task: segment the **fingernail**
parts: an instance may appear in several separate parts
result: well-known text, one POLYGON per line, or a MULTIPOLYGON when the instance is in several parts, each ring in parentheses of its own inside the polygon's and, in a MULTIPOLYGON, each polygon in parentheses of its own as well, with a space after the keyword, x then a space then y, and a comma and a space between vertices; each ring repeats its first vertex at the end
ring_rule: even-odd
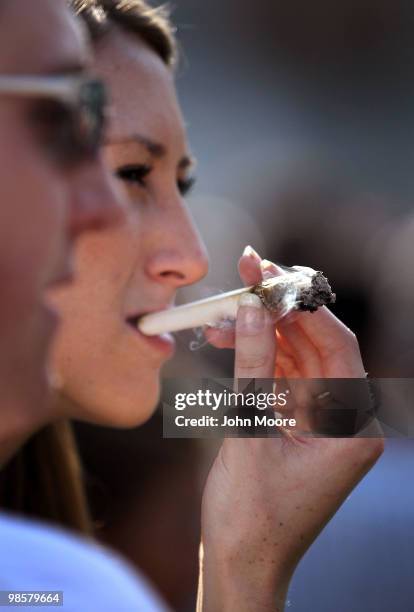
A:
POLYGON ((243 252, 243 256, 245 256, 260 260, 261 260, 260 256, 258 254, 250 245, 247 245, 244 250, 243 252))
POLYGON ((239 302, 239 306, 251 307, 259 309, 262 308, 262 304, 261 300, 256 294, 252 293, 245 293, 241 295, 239 302))
POLYGON ((266 259, 262 260, 260 265, 262 274, 263 280, 267 280, 274 277, 276 274, 275 265, 270 261, 266 259))

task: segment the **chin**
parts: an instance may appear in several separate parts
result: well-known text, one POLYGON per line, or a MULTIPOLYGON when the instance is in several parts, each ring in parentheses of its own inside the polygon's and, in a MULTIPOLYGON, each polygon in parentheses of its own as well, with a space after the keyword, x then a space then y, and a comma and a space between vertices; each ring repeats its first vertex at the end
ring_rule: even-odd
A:
POLYGON ((156 410, 159 401, 160 391, 160 385, 158 380, 135 389, 122 390, 108 389, 106 393, 100 397, 100 401, 93 401, 84 412, 76 417, 86 422, 102 426, 113 427, 123 429, 133 428, 142 425, 150 419, 156 410))

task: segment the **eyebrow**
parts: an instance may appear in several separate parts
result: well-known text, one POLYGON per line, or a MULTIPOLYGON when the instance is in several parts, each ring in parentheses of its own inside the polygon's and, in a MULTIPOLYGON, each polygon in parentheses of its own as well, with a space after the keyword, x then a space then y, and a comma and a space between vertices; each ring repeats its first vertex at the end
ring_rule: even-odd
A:
MULTIPOLYGON (((111 138, 107 144, 120 144, 130 142, 134 142, 144 147, 152 157, 159 159, 165 157, 167 154, 167 148, 162 143, 156 142, 146 136, 135 133, 127 137, 112 140, 111 138)), ((195 158, 189 155, 184 155, 178 165, 179 169, 186 169, 196 164, 195 158)))

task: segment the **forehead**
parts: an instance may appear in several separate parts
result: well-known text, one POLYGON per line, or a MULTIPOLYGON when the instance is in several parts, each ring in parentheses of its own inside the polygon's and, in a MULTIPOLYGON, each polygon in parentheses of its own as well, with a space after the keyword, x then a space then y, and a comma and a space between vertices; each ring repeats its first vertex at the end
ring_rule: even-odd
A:
POLYGON ((0 71, 4 72, 27 73, 37 73, 57 71, 61 65, 65 66, 85 64, 89 53, 86 34, 79 20, 73 16, 67 7, 64 0, 7 0, 1 8, 0 19, 0 71))
POLYGON ((125 138, 136 132, 140 132, 157 141, 165 143, 169 141, 177 142, 178 138, 184 144, 185 132, 182 117, 176 95, 173 74, 158 55, 136 36, 122 31, 114 27, 98 44, 95 53, 95 69, 106 81, 109 86, 113 110, 110 138, 125 138))

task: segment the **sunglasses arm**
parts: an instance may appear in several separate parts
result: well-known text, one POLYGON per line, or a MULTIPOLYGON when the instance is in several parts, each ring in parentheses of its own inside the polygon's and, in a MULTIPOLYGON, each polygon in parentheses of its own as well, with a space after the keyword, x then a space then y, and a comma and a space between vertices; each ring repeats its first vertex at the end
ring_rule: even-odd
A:
POLYGON ((15 76, 0 75, 0 94, 13 95, 29 97, 36 97, 55 98, 68 103, 76 101, 78 97, 79 88, 82 80, 77 77, 57 77, 15 76))

